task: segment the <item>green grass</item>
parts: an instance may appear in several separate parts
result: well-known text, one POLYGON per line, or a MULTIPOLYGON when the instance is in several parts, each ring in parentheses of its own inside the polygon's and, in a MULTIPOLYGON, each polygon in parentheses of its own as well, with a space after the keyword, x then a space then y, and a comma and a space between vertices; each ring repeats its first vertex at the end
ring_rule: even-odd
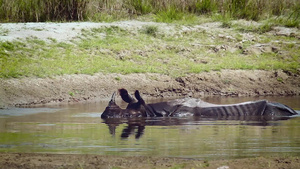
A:
POLYGON ((0 28, 0 36, 7 36, 9 32, 9 30, 7 29, 0 28))
POLYGON ((83 20, 87 18, 88 10, 88 6, 89 0, 75 0, 71 1, 51 0, 47 1, 33 0, 16 0, 12 1, 8 0, 0 0, 0 21, 5 22, 34 22, 57 21, 70 21, 83 20))
POLYGON ((165 10, 162 10, 157 13, 156 14, 156 21, 159 22, 163 22, 170 23, 177 20, 182 20, 185 14, 181 11, 176 8, 176 7, 173 6, 165 10))
POLYGON ((194 21, 194 15, 220 15, 224 18, 254 20, 256 21, 263 20, 274 17, 279 17, 284 16, 283 19, 276 19, 276 22, 291 27, 299 27, 300 13, 300 1, 290 0, 225 0, 221 1, 213 0, 191 0, 187 1, 177 0, 112 0, 75 0, 71 1, 51 0, 46 1, 34 0, 0 0, 0 22, 34 22, 57 21, 103 21, 108 22, 127 19, 137 18, 145 15, 152 14, 154 15, 153 20, 159 22, 168 22, 168 23, 180 20, 190 20, 189 22, 194 21))
MULTIPOLYGON (((172 35, 159 31, 157 26, 146 26, 135 32, 129 31, 116 26, 111 26, 88 30, 82 30, 81 40, 75 41, 72 43, 58 42, 54 39, 50 39, 48 42, 32 37, 22 41, 20 40, 9 42, 0 42, 0 78, 38 77, 48 77, 67 74, 88 74, 92 75, 99 72, 104 73, 120 73, 124 74, 137 73, 157 73, 169 75, 174 77, 183 76, 189 73, 196 73, 226 69, 243 69, 250 70, 254 69, 273 70, 282 69, 296 72, 300 65, 299 55, 300 49, 295 47, 294 43, 284 43, 276 44, 281 50, 285 51, 285 55, 274 53, 264 53, 258 56, 253 54, 246 55, 242 54, 242 50, 237 50, 233 52, 227 51, 213 51, 211 46, 220 46, 225 44, 230 46, 234 46, 243 39, 239 33, 239 29, 233 29, 232 34, 236 34, 237 40, 229 42, 224 39, 216 37, 212 41, 210 33, 200 30, 178 33, 172 35), (201 42, 201 46, 193 45, 201 42)), ((290 42, 297 41, 296 37, 271 36, 258 31, 254 32, 256 36, 260 36, 260 41, 254 42, 243 42, 244 49, 257 43, 270 43, 274 41, 281 41, 290 42)), ((238 28, 241 26, 232 25, 233 28, 238 28)), ((180 30, 180 24, 174 24, 177 25, 180 30)))
POLYGON ((141 32, 146 34, 149 35, 156 37, 158 34, 158 27, 153 25, 147 25, 149 26, 144 26, 142 30, 141 31, 141 32))

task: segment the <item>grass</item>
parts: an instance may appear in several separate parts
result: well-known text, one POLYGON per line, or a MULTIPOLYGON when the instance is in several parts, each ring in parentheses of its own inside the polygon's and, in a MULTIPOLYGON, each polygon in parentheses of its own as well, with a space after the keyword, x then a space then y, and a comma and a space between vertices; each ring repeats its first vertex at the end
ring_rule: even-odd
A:
POLYGON ((156 21, 159 22, 163 22, 170 23, 177 20, 182 20, 185 14, 181 11, 176 8, 176 7, 173 6, 165 10, 160 11, 156 13, 156 21))
POLYGON ((9 30, 7 29, 0 28, 0 36, 7 36, 9 32, 9 30))
POLYGON ((161 22, 175 22, 182 19, 194 21, 194 15, 213 15, 218 14, 224 18, 252 20, 258 21, 274 17, 280 18, 276 22, 283 25, 293 27, 299 27, 300 13, 300 2, 295 0, 225 0, 221 1, 213 0, 191 0, 187 1, 177 0, 112 0, 75 0, 71 1, 51 0, 47 1, 33 0, 0 0, 0 22, 34 22, 57 21, 101 21, 110 22, 112 21, 136 18, 144 15, 153 14, 154 16, 154 21, 161 22))
POLYGON ((87 18, 87 4, 90 0, 75 0, 71 1, 51 0, 47 1, 33 0, 16 0, 12 1, 8 0, 0 0, 0 21, 5 22, 34 22, 57 21, 70 21, 83 20, 87 18))
POLYGON ((154 25, 146 25, 148 26, 144 26, 142 30, 141 31, 141 32, 151 36, 156 37, 158 34, 158 27, 154 25))
MULTIPOLYGON (((126 30, 116 26, 103 27, 89 30, 82 30, 82 35, 79 40, 71 43, 61 42, 51 39, 47 42, 34 37, 10 42, 0 42, 0 78, 39 77, 48 77, 67 74, 88 74, 92 75, 96 73, 120 73, 124 74, 137 73, 157 73, 169 75, 174 77, 183 76, 189 73, 197 73, 211 71, 218 71, 224 69, 241 69, 250 70, 254 69, 271 70, 281 69, 296 72, 300 65, 299 55, 300 49, 293 43, 280 43, 272 44, 285 51, 284 55, 272 52, 263 53, 259 55, 252 54, 244 55, 243 50, 257 43, 272 43, 278 41, 290 42, 297 41, 296 37, 273 36, 262 33, 266 31, 253 31, 254 35, 260 37, 257 42, 249 41, 242 43, 242 49, 238 49, 234 51, 222 49, 221 46, 234 46, 243 40, 240 29, 250 29, 245 26, 230 24, 231 35, 237 38, 228 42, 226 39, 216 36, 219 33, 208 32, 201 30, 193 30, 180 32, 181 28, 180 24, 173 23, 175 34, 171 34, 163 31, 160 27, 151 25, 142 27, 139 31, 126 30), (221 49, 217 51, 212 50, 212 47, 221 49)), ((118 82, 121 79, 115 78, 118 82)))

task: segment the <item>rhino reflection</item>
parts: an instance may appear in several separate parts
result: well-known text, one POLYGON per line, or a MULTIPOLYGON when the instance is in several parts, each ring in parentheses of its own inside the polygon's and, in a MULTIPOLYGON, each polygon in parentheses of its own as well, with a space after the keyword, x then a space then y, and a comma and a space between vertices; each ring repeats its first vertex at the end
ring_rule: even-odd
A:
POLYGON ((127 138, 132 134, 133 134, 136 129, 137 131, 135 133, 135 138, 138 139, 142 136, 144 132, 145 126, 144 126, 140 124, 128 124, 128 126, 123 129, 121 136, 123 138, 127 138))
POLYGON ((114 136, 115 136, 116 132, 116 128, 121 124, 125 123, 129 124, 123 129, 121 136, 121 138, 128 138, 130 135, 135 134, 135 138, 138 139, 143 135, 145 127, 146 124, 144 123, 146 122, 145 119, 136 119, 127 121, 127 122, 123 120, 119 119, 106 119, 105 122, 107 125, 109 129, 110 134, 114 136))
POLYGON ((174 126, 183 125, 181 126, 197 125, 201 126, 202 125, 240 125, 263 126, 273 126, 280 125, 278 121, 291 119, 288 117, 276 117, 254 116, 234 116, 222 117, 224 116, 216 117, 199 117, 193 116, 195 117, 183 118, 162 117, 160 118, 134 118, 124 119, 118 118, 104 119, 104 123, 108 126, 110 134, 115 137, 116 133, 116 128, 120 125, 125 123, 127 124, 122 131, 120 137, 125 139, 129 137, 130 135, 134 135, 137 140, 145 133, 146 126, 174 126))

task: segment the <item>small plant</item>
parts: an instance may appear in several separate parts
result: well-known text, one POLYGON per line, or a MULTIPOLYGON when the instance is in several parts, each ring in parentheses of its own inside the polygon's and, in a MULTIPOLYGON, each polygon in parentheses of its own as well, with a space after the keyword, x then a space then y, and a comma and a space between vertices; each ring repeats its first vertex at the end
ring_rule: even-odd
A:
POLYGON ((212 2, 214 1, 208 0, 204 0, 200 1, 196 1, 195 4, 195 11, 196 13, 205 14, 215 11, 217 8, 216 3, 212 2))
POLYGON ((223 21, 221 27, 226 28, 230 28, 232 26, 231 22, 230 22, 226 20, 227 21, 223 21))
POLYGON ((272 28, 273 24, 271 23, 266 23, 264 24, 257 29, 257 32, 262 33, 268 32, 272 30, 272 28))
POLYGON ((115 77, 115 80, 120 81, 122 79, 119 77, 115 77))
POLYGON ((109 26, 111 27, 106 27, 104 30, 105 32, 109 34, 116 33, 126 32, 126 31, 118 26, 109 26))
POLYGON ((221 72, 219 71, 218 70, 217 74, 220 79, 221 77, 221 72))
POLYGON ((0 46, 0 51, 2 47, 3 48, 6 50, 11 51, 15 49, 15 44, 14 44, 11 42, 6 41, 6 42, 1 43, 0 46))
POLYGON ((176 20, 180 20, 183 19, 184 13, 178 10, 175 6, 172 6, 167 9, 168 10, 163 10, 159 11, 156 15, 156 21, 159 22, 163 22, 170 23, 176 20))
POLYGON ((210 165, 208 161, 206 159, 203 163, 205 164, 202 166, 206 167, 209 167, 210 165))
POLYGON ((56 43, 58 41, 56 39, 49 37, 50 38, 46 38, 53 43, 56 43))
POLYGON ((222 23, 221 27, 226 28, 230 28, 232 25, 231 20, 233 19, 229 16, 231 15, 225 14, 224 15, 218 14, 215 14, 211 16, 213 17, 211 18, 215 21, 223 22, 222 23))
POLYGON ((120 167, 114 166, 113 165, 112 169, 120 169, 120 167))
POLYGON ((278 82, 283 83, 284 82, 283 79, 284 78, 278 77, 277 80, 278 82))
POLYGON ((224 84, 229 85, 233 82, 231 80, 226 78, 227 79, 224 79, 222 80, 224 84))
POLYGON ((262 12, 259 7, 261 4, 251 1, 243 0, 233 0, 231 1, 225 1, 225 6, 224 4, 225 10, 224 14, 225 13, 229 13, 232 18, 241 19, 247 19, 254 20, 258 20, 261 13, 262 12))
POLYGON ((300 13, 298 17, 295 16, 291 14, 289 17, 285 16, 276 17, 278 18, 272 20, 275 24, 282 25, 288 27, 298 27, 299 29, 300 25, 300 13))
POLYGON ((45 29, 39 28, 35 28, 31 30, 38 31, 43 31, 45 29))
POLYGON ((177 164, 170 168, 173 169, 181 169, 186 167, 188 165, 185 163, 181 163, 183 164, 177 164))
POLYGON ((69 94, 71 97, 75 96, 75 93, 73 92, 69 92, 69 94))
POLYGON ((7 36, 9 32, 9 30, 8 29, 4 29, 0 27, 0 36, 7 36))
POLYGON ((289 43, 291 44, 287 44, 287 47, 291 49, 293 49, 295 47, 295 43, 289 43))
POLYGON ((125 0, 125 6, 128 8, 135 14, 141 15, 142 14, 147 14, 151 12, 152 10, 152 6, 149 1, 141 0, 125 0))
POLYGON ((148 35, 156 37, 158 32, 158 27, 153 25, 148 25, 150 26, 145 26, 142 30, 142 32, 148 35))

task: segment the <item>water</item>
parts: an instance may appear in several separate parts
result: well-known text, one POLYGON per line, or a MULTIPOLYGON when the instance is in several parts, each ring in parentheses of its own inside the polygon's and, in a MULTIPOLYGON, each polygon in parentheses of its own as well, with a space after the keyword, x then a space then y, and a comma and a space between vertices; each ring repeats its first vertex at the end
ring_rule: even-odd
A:
MULTIPOLYGON (((79 104, 34 108, 4 110, 0 110, 0 152, 52 153, 117 155, 126 156, 144 155, 151 156, 178 157, 208 159, 223 159, 277 155, 283 155, 300 156, 300 117, 287 118, 279 120, 266 121, 264 118, 240 118, 242 119, 230 118, 217 119, 209 118, 153 118, 126 120, 115 120, 103 121, 100 117, 101 113, 107 105, 107 102, 96 102, 98 103, 79 104)), ((214 97, 204 98, 204 100, 214 103, 225 104, 251 100, 266 99, 283 103, 297 110, 300 110, 300 96, 295 97, 274 97, 254 98, 247 97, 243 98, 239 97, 214 97)))

